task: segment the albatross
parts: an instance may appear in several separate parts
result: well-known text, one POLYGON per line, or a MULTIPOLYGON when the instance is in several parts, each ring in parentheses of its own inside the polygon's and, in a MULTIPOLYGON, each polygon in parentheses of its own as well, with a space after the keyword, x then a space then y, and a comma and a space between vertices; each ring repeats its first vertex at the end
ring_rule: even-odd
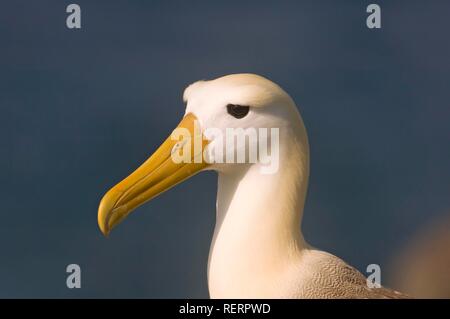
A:
MULTIPOLYGON (((106 235, 136 208, 177 184, 203 170, 213 170, 218 172, 218 185, 216 207, 216 222, 208 260, 208 285, 210 298, 406 298, 403 294, 381 286, 369 287, 366 278, 357 270, 336 256, 313 247, 306 242, 301 231, 301 223, 307 190, 309 174, 309 147, 307 134, 303 121, 294 101, 280 86, 261 76, 253 74, 232 74, 212 80, 195 82, 185 89, 183 99, 186 104, 186 112, 177 129, 191 134, 182 141, 171 136, 139 167, 130 175, 109 190, 101 200, 98 211, 98 222, 100 230, 106 235), (279 133, 278 153, 279 165, 274 173, 264 173, 262 157, 252 162, 248 161, 229 163, 225 161, 214 161, 213 149, 218 150, 223 143, 212 134, 204 134, 211 128, 222 130, 233 128, 251 129, 277 128, 279 133), (199 140, 201 147, 188 146, 182 152, 192 160, 175 161, 172 156, 188 141, 199 140)), ((229 142, 227 152, 238 152, 238 147, 229 142)))

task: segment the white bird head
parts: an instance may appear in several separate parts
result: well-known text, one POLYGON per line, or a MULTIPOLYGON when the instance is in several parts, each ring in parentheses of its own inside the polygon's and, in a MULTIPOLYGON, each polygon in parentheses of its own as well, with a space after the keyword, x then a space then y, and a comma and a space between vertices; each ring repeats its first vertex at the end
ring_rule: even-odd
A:
POLYGON ((98 220, 100 228, 104 234, 108 234, 110 230, 127 216, 131 211, 173 186, 202 170, 211 169, 223 172, 253 165, 267 166, 279 150, 278 146, 279 140, 291 138, 300 139, 303 146, 307 148, 306 132, 294 102, 287 93, 276 84, 265 78, 254 74, 233 74, 209 81, 198 81, 185 88, 183 98, 186 103, 186 115, 171 135, 145 163, 129 176, 106 193, 99 206, 98 220), (251 155, 252 150, 256 150, 256 154, 251 155), (239 157, 241 153, 245 157, 239 157))
POLYGON ((271 146, 278 146, 278 140, 271 140, 272 144, 267 144, 271 136, 272 129, 283 129, 298 126, 302 126, 301 121, 296 121, 298 114, 294 103, 288 94, 276 84, 263 77, 252 74, 233 74, 209 81, 199 81, 187 87, 183 97, 186 104, 186 114, 193 114, 198 121, 203 134, 208 141, 208 145, 204 154, 205 160, 213 164, 207 168, 221 171, 235 168, 239 165, 220 165, 220 163, 231 164, 241 163, 252 164, 262 161, 269 161, 259 152, 253 159, 249 156, 249 152, 258 153, 258 147, 268 147, 267 152, 276 151, 271 149, 271 146), (216 151, 221 151, 222 158, 218 158, 216 151), (246 157, 238 157, 238 150, 246 157))

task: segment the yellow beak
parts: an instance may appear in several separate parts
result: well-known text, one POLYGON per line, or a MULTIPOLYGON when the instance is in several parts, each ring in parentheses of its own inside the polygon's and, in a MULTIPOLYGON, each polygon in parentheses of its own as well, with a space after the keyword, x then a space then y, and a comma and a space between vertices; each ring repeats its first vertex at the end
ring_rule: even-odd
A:
POLYGON ((185 116, 171 135, 143 164, 127 177, 108 191, 101 200, 98 211, 98 223, 101 230, 106 237, 114 226, 120 223, 131 211, 165 191, 207 167, 209 165, 203 160, 202 151, 208 142, 202 134, 196 117, 191 112, 185 116), (177 156, 184 159, 181 163, 177 156))

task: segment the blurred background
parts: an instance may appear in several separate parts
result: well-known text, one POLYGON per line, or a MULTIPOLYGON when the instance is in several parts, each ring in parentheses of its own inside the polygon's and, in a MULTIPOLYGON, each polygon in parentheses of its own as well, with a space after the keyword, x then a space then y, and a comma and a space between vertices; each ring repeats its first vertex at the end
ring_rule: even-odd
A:
POLYGON ((227 1, 80 1, 82 29, 66 28, 66 1, 35 1, 11 0, 0 3, 0 141, 1 145, 0 297, 121 298, 208 298, 206 275, 208 253, 215 220, 216 175, 211 172, 200 174, 139 209, 106 239, 97 227, 97 206, 103 194, 145 160, 174 127, 183 115, 182 91, 189 83, 233 73, 250 72, 264 75, 282 86, 296 100, 308 130, 311 147, 311 179, 303 225, 306 240, 315 246, 338 255, 364 273, 368 264, 375 263, 382 267, 382 284, 422 297, 450 297, 450 86, 449 1, 227 1), (380 4, 382 12, 382 29, 372 31, 366 27, 366 6, 372 2, 380 4), (66 288, 66 265, 73 263, 81 265, 82 289, 66 288), (180 213, 181 206, 189 212, 180 213))

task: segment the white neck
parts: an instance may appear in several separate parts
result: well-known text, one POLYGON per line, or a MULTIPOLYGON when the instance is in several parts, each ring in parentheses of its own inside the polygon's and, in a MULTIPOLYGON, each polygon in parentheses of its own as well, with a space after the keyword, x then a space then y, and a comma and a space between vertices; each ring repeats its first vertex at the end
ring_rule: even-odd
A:
POLYGON ((278 297, 273 295, 275 285, 279 285, 283 275, 306 246, 300 228, 307 187, 309 170, 309 158, 307 137, 302 122, 297 131, 286 128, 280 129, 280 166, 277 174, 263 175, 258 164, 241 168, 225 173, 219 173, 216 226, 210 251, 208 266, 208 283, 211 298, 278 297))

